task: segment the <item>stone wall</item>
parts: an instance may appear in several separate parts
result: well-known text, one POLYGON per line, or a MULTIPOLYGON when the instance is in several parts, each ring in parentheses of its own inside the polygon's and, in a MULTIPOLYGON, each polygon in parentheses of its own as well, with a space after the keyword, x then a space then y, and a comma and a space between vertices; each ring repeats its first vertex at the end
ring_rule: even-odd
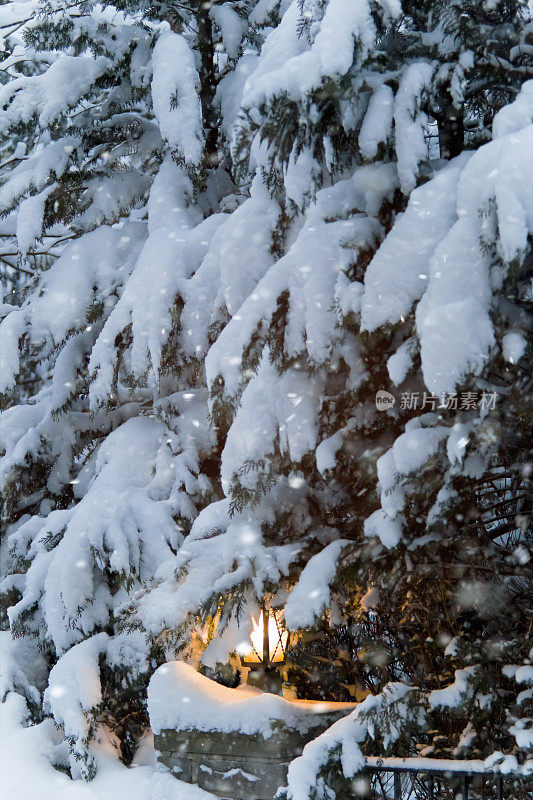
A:
POLYGON ((304 734, 278 725, 270 737, 265 738, 259 734, 248 735, 236 732, 231 733, 165 730, 155 735, 155 748, 160 754, 157 758, 170 769, 178 779, 197 785, 221 798, 231 798, 235 800, 272 800, 278 788, 286 784, 287 771, 290 761, 300 755, 306 742, 315 737, 346 711, 332 715, 321 715, 320 725, 304 734))

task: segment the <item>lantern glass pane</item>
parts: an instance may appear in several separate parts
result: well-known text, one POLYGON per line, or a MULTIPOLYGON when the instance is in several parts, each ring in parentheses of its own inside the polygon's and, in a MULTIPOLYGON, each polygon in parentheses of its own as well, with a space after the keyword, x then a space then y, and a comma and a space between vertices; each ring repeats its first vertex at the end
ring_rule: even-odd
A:
MULTIPOLYGON (((269 662, 279 662, 284 660, 284 654, 288 638, 288 632, 281 628, 280 619, 280 613, 270 611, 268 624, 269 642, 269 662)), ((263 635, 264 623, 263 616, 261 613, 257 620, 252 616, 253 631, 251 635, 251 647, 250 652, 246 654, 245 659, 248 662, 258 663, 262 662, 263 644, 263 635)))

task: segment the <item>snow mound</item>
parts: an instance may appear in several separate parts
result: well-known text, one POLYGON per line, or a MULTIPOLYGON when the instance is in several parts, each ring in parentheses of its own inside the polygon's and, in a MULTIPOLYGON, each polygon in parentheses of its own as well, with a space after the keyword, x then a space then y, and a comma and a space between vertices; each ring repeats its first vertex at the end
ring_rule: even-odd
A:
MULTIPOLYGON (((144 746, 146 753, 142 764, 129 768, 118 762, 112 749, 101 747, 98 752, 99 772, 91 782, 74 781, 52 765, 61 763, 64 743, 51 717, 38 724, 26 727, 28 712, 23 698, 19 694, 11 693, 2 707, 0 718, 0 735, 2 742, 0 753, 0 771, 3 796, 24 798, 24 800, 116 800, 126 797, 131 800, 217 800, 214 796, 196 786, 178 780, 160 765, 156 766, 155 754, 150 743, 144 746)), ((141 760, 137 755, 136 762, 141 760)))
POLYGON ((336 711, 345 707, 347 711, 353 708, 353 704, 295 701, 288 701, 270 693, 257 694, 257 690, 250 687, 241 687, 233 689, 220 685, 200 674, 191 666, 180 661, 173 661, 162 665, 151 678, 148 689, 148 708, 152 731, 157 734, 163 729, 214 731, 229 733, 235 731, 246 734, 260 734, 269 739, 280 723, 304 733, 317 725, 317 716, 336 711))

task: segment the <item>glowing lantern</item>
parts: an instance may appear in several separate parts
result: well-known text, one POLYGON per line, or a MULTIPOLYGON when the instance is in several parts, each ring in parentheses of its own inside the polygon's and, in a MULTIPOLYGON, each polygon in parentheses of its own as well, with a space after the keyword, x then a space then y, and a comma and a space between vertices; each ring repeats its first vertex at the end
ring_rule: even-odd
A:
POLYGON ((281 694, 282 686, 282 680, 277 668, 285 663, 285 652, 288 640, 288 632, 281 627, 279 615, 274 612, 269 612, 268 607, 263 607, 258 622, 252 616, 253 631, 251 635, 251 648, 242 660, 242 665, 250 668, 247 680, 248 684, 264 689, 268 691, 281 694))

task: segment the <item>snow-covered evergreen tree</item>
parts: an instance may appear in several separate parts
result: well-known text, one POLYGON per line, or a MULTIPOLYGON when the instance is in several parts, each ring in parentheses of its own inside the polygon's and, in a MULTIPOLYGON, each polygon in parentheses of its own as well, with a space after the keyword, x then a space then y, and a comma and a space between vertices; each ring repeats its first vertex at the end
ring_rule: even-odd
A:
MULTIPOLYGON (((31 283, 34 274, 49 266, 58 250, 54 246, 58 237, 49 236, 40 248, 31 255, 25 264, 19 263, 16 233, 16 216, 13 212, 0 220, 0 283, 2 290, 2 318, 8 313, 13 305, 17 306, 22 303, 27 286, 31 283)), ((0 85, 7 84, 15 68, 23 71, 25 75, 39 73, 41 66, 40 58, 28 60, 24 56, 23 37, 26 24, 32 19, 33 3, 5 4, 0 11, 0 85)), ((0 176, 5 177, 7 173, 26 158, 26 146, 23 135, 18 131, 12 131, 11 135, 3 137, 0 143, 0 176)), ((23 366, 24 374, 19 375, 16 390, 10 393, 10 403, 17 399, 27 398, 36 393, 41 379, 39 367, 35 363, 27 362, 23 366)))
MULTIPOLYGON (((207 390, 201 359, 247 287, 233 285, 225 248, 237 259, 251 257, 250 245, 239 221, 239 205, 245 201, 249 220, 268 215, 274 230, 280 210, 260 184, 252 200, 236 188, 231 176, 229 137, 242 86, 256 59, 264 29, 276 19, 277 3, 125 3, 108 6, 47 2, 36 7, 25 29, 25 57, 34 58, 39 67, 29 76, 16 62, 9 66, 10 79, 0 88, 3 112, 0 124, 5 143, 22 136, 26 146, 25 157, 6 168, 0 192, 1 212, 15 220, 21 268, 61 225, 70 240, 58 259, 35 278, 22 305, 10 310, 2 324, 2 381, 9 407, 2 418, 4 507, 3 592, 11 629, 21 648, 35 643, 51 673, 43 705, 63 727, 71 746, 71 770, 89 776, 95 771, 87 744, 98 726, 130 758, 136 732, 144 726, 142 684, 151 657, 162 657, 147 647, 143 632, 117 629, 118 609, 177 550, 200 508, 221 495, 218 466, 221 436, 208 423, 207 390), (51 376, 31 400, 13 405, 13 390, 29 362, 44 364, 51 376), (213 271, 218 271, 218 305, 206 307, 207 286, 193 277, 208 252, 213 271)), ((37 683, 20 670, 15 649, 12 668, 2 692, 15 688, 39 706, 46 681, 37 683)), ((262 261, 270 263, 268 247, 262 261)))
MULTIPOLYGON (((33 256, 43 236, 63 225, 73 240, 2 323, 2 373, 8 398, 28 362, 42 362, 51 375, 37 395, 3 414, 5 507, 4 594, 15 653, 4 689, 23 692, 37 710, 52 714, 70 740, 72 773, 94 774, 90 738, 96 734, 120 743, 126 758, 144 721, 143 688, 148 673, 162 659, 195 649, 206 667, 225 662, 249 637, 252 613, 266 598, 302 636, 303 659, 321 642, 330 663, 346 638, 354 659, 343 684, 363 683, 375 695, 291 766, 288 794, 294 800, 316 799, 317 773, 351 779, 363 762, 357 742, 368 750, 486 756, 498 750, 507 767, 523 764, 531 734, 527 530, 528 370, 526 336, 533 207, 530 159, 533 115, 531 22, 524 2, 413 3, 396 0, 236 0, 232 2, 122 2, 68 6, 47 0, 26 30, 27 52, 47 54, 39 74, 26 76, 11 67, 12 80, 1 86, 3 140, 24 135, 27 158, 10 168, 0 188, 1 210, 15 216, 20 265, 33 256), (25 673, 17 662, 18 647, 43 655, 25 673), (432 144, 437 129, 441 159, 432 144)), ((325 673, 312 667, 307 689, 320 692, 325 673)), ((338 679, 327 665, 332 695, 338 696, 338 679)))
MULTIPOLYGON (((293 4, 264 44, 259 64, 246 84, 233 148, 237 163, 261 173, 284 207, 284 229, 277 234, 279 256, 207 352, 206 367, 216 425, 229 428, 221 462, 222 486, 228 498, 202 511, 184 548, 160 574, 161 584, 140 601, 139 616, 149 629, 178 627, 188 610, 226 617, 232 604, 246 622, 250 597, 268 594, 273 605, 284 605, 287 625, 296 630, 318 628, 316 641, 348 631, 354 656, 353 679, 377 693, 390 681, 406 684, 394 708, 370 720, 360 735, 383 728, 373 747, 408 752, 489 756, 495 749, 522 763, 527 754, 530 697, 513 678, 530 660, 527 512, 529 395, 526 338, 531 233, 528 158, 531 131, 530 22, 524 5, 475 4, 463 20, 461 5, 435 4, 406 18, 395 5, 329 3, 293 4), (431 119, 438 119, 442 160, 429 159, 428 132, 431 119), (386 412, 375 404, 380 391, 395 393, 396 406, 386 412), (496 36, 489 33, 503 13, 514 19, 496 36), (497 93, 498 70, 506 91, 497 93)), ((316 785, 312 764, 327 771, 340 752, 338 739, 309 749, 307 790, 299 782, 299 762, 291 773, 290 793, 300 800, 316 785)), ((248 634, 244 626, 224 631, 221 644, 210 648, 219 658, 248 634)), ((319 693, 324 670, 314 669, 319 693)))

